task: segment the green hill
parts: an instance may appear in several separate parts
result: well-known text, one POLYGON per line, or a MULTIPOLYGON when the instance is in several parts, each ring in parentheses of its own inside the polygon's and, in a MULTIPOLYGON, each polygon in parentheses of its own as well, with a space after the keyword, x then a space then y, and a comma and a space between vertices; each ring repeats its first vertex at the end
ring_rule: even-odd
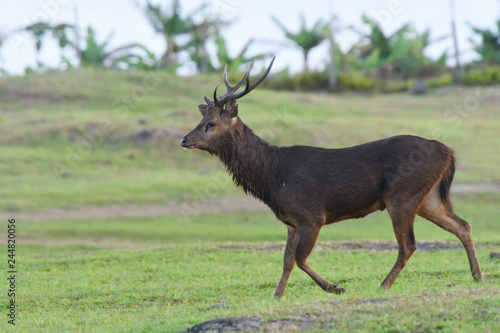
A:
MULTIPOLYGON (((145 72, 136 73, 109 71, 74 70, 0 79, 0 143, 1 197, 0 210, 15 211, 61 208, 89 205, 158 203, 189 198, 193 188, 202 188, 214 178, 220 179, 216 196, 229 196, 237 193, 228 178, 223 176, 223 167, 206 153, 180 149, 178 141, 199 122, 200 116, 197 107, 206 95, 210 96, 217 81, 222 81, 222 76, 184 77, 145 72)), ((259 88, 240 101, 240 117, 256 132, 274 144, 283 145, 301 144, 330 147, 343 147, 402 133, 418 135, 442 140, 456 150, 459 164, 458 181, 498 180, 500 162, 498 133, 500 128, 500 95, 497 88, 474 88, 449 88, 433 92, 423 97, 407 95, 369 95, 353 94, 337 95, 279 92, 259 88)))

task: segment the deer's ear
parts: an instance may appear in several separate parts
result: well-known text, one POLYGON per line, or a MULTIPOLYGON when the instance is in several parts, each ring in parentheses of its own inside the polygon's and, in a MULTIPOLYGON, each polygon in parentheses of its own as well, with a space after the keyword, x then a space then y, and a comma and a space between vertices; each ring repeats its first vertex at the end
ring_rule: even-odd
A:
POLYGON ((237 116, 238 114, 238 105, 236 104, 236 100, 233 98, 226 103, 226 109, 230 117, 233 118, 237 116))
POLYGON ((203 117, 205 117, 206 114, 208 109, 208 105, 204 104, 200 104, 198 107, 203 117))

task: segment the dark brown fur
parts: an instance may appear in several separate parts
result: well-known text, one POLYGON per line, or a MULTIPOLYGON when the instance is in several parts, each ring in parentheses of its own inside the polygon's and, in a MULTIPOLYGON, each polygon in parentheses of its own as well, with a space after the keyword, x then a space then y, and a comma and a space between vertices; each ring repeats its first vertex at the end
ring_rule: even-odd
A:
POLYGON ((363 217, 377 210, 387 209, 392 221, 399 248, 398 257, 394 266, 382 284, 382 288, 389 289, 417 247, 413 230, 414 217, 418 214, 457 236, 465 247, 474 279, 480 282, 482 278, 469 223, 454 215, 449 196, 449 192, 455 169, 454 152, 442 143, 413 136, 397 136, 352 147, 340 149, 328 149, 304 146, 276 147, 257 136, 238 118, 238 107, 233 98, 222 107, 211 104, 200 106, 203 118, 199 125, 181 141, 182 147, 202 149, 218 157, 232 176, 235 184, 270 207, 278 219, 287 224, 288 236, 284 259, 283 273, 274 297, 282 297, 290 273, 295 265, 302 269, 326 292, 342 293, 346 290, 324 280, 307 264, 307 259, 313 248, 322 226, 347 219, 363 217))

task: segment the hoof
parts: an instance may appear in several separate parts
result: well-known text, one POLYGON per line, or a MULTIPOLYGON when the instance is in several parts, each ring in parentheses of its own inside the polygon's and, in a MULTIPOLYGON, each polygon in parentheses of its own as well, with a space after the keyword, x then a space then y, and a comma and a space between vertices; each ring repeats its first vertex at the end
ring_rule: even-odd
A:
POLYGON ((326 291, 330 293, 340 294, 345 293, 346 290, 343 288, 339 288, 337 284, 329 284, 326 291))

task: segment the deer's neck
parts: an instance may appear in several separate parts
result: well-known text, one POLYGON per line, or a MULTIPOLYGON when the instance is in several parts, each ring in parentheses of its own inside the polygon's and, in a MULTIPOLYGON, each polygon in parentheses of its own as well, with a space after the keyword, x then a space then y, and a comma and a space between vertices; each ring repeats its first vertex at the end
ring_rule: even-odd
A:
POLYGON ((275 191, 282 185, 278 154, 278 148, 270 144, 253 133, 253 131, 239 120, 236 129, 232 134, 231 138, 224 140, 227 144, 215 153, 226 167, 236 185, 242 187, 245 193, 250 194, 271 206, 275 195, 275 191))

